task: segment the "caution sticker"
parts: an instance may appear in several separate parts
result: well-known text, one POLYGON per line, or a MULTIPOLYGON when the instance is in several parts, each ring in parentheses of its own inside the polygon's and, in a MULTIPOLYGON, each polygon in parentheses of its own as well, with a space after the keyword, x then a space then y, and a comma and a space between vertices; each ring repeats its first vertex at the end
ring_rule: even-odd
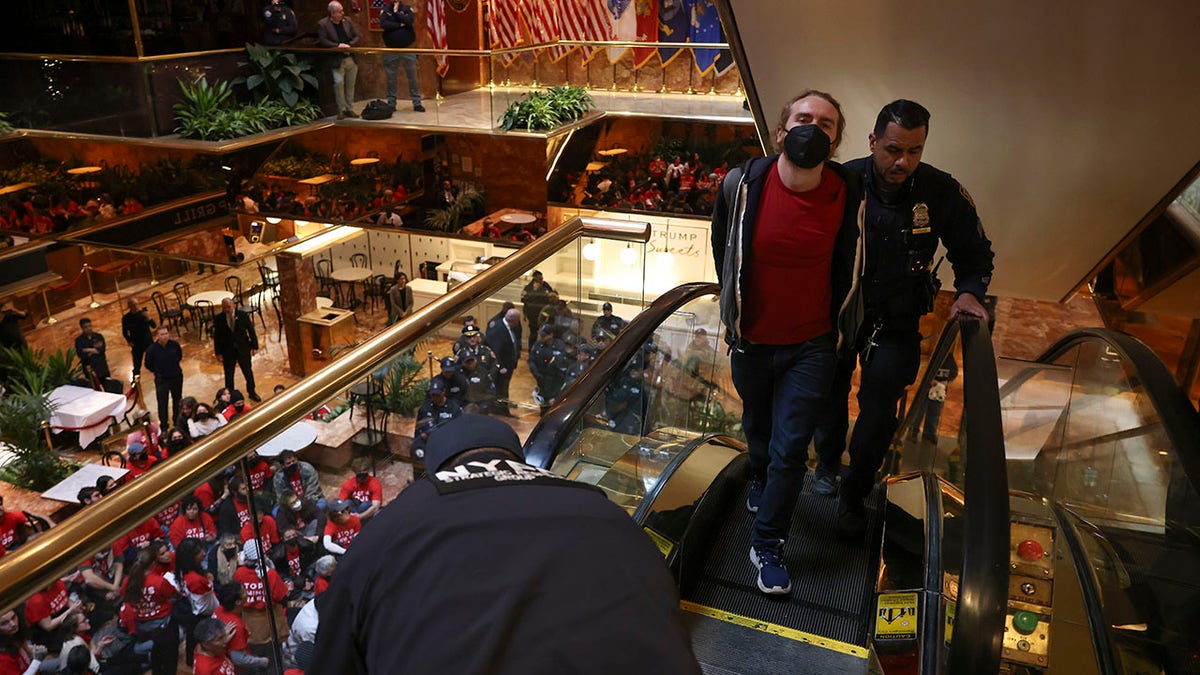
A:
POLYGON ((668 558, 673 549, 674 545, 670 540, 646 526, 644 530, 662 554, 664 558, 668 558))
POLYGON ((917 593, 893 593, 879 595, 877 601, 877 609, 875 629, 875 635, 877 639, 908 639, 915 638, 917 633, 917 612, 918 602, 917 593))
POLYGON ((944 637, 946 645, 951 644, 953 630, 955 621, 956 609, 956 602, 953 600, 947 600, 945 607, 945 620, 944 637))

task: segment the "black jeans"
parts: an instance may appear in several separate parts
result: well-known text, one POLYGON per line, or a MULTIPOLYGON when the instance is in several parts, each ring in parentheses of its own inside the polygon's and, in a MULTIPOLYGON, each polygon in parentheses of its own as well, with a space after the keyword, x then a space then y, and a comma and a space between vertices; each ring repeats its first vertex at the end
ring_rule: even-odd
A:
POLYGON ((172 421, 178 418, 180 411, 180 404, 182 393, 183 376, 155 377, 155 385, 159 419, 162 428, 168 428, 172 425, 172 421), (168 416, 168 397, 174 398, 170 410, 172 414, 168 416))
POLYGON ((247 396, 256 394, 255 382, 252 370, 251 355, 249 351, 240 351, 234 354, 221 355, 224 371, 225 387, 231 390, 235 389, 234 384, 234 372, 235 366, 239 366, 246 382, 247 396))
MULTIPOLYGON (((907 326, 903 328, 881 330, 874 338, 877 346, 873 348, 869 363, 862 363, 858 395, 859 413, 849 442, 851 466, 842 483, 841 496, 843 502, 858 505, 870 492, 874 483, 875 475, 882 463, 898 425, 897 406, 906 389, 914 380, 919 369, 921 336, 917 329, 907 326)), ((839 360, 829 410, 818 426, 815 436, 816 449, 822 464, 829 468, 839 467, 846 440, 848 425, 848 399, 853 372, 862 359, 857 355, 839 360)))
POLYGON ((803 485, 809 445, 818 420, 824 411, 833 380, 836 361, 835 351, 836 337, 831 333, 800 344, 781 346, 757 345, 741 345, 731 354, 731 371, 733 382, 743 402, 743 426, 748 441, 751 477, 764 483, 762 498, 755 520, 751 541, 752 547, 787 539, 794 509, 803 485))
POLYGON ((146 350, 151 343, 147 343, 145 344, 131 344, 131 351, 133 367, 132 370, 134 374, 139 374, 143 363, 143 358, 146 350))

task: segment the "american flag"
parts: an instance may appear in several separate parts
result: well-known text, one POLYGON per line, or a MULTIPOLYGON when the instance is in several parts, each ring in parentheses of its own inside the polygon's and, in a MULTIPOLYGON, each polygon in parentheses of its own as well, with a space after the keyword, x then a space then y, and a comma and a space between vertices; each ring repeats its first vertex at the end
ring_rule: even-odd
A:
POLYGON ((389 0, 371 0, 368 7, 368 29, 374 31, 378 31, 382 30, 380 24, 380 15, 383 9, 389 4, 389 0))
MULTIPOLYGON (((567 40, 588 41, 604 41, 613 39, 612 25, 605 4, 605 0, 560 0, 561 4, 560 14, 562 38, 567 40)), ((594 47, 581 47, 584 63, 589 63, 599 49, 594 47)))
MULTIPOLYGON (((525 16, 533 43, 542 43, 557 42, 561 36, 561 11, 559 5, 559 0, 525 0, 527 12, 525 16)), ((556 45, 549 50, 552 61, 556 62, 568 55, 572 48, 560 45, 556 45)))
MULTIPOLYGON (((489 31, 492 49, 506 49, 520 45, 523 40, 520 24, 520 17, 522 13, 522 0, 492 0, 489 15, 489 31)), ((505 54, 499 58, 506 67, 515 59, 515 54, 505 54)))
MULTIPOLYGON (((428 0, 427 10, 427 29, 433 48, 441 50, 448 49, 447 35, 446 30, 444 0, 428 0)), ((447 56, 437 56, 437 71, 441 77, 445 77, 449 68, 447 56)))

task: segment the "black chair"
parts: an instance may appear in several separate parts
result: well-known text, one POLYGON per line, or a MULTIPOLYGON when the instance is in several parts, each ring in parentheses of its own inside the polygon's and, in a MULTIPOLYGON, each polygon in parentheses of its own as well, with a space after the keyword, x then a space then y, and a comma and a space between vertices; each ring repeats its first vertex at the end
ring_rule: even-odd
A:
POLYGON ((259 263, 258 268, 264 288, 270 290, 274 295, 278 295, 279 283, 279 279, 278 272, 268 267, 263 263, 259 263))
POLYGON ((266 326, 260 305, 255 294, 260 291, 262 287, 254 287, 249 294, 243 294, 242 280, 237 275, 231 275, 225 279, 226 290, 233 295, 236 311, 240 314, 250 315, 257 314, 265 331, 266 326))
POLYGON ((278 295, 276 295, 271 298, 271 302, 277 319, 278 330, 277 341, 282 342, 283 320, 279 303, 280 301, 278 295))
POLYGON ((359 268, 367 268, 367 256, 363 253, 356 253, 350 256, 350 263, 352 267, 359 268))
POLYGON ((316 259, 314 274, 319 284, 319 294, 332 298, 337 306, 343 305, 341 294, 340 285, 332 278, 333 264, 331 260, 324 258, 316 259))
POLYGON ((385 301, 386 297, 386 291, 389 281, 385 274, 376 274, 369 278, 364 284, 363 298, 364 303, 369 299, 371 311, 373 312, 377 301, 385 301))
POLYGON ((197 300, 194 305, 195 309, 195 316, 202 336, 206 337, 211 337, 212 333, 215 310, 213 303, 206 300, 197 300))
POLYGON ((183 310, 170 307, 164 295, 158 291, 151 292, 151 299, 156 308, 159 318, 159 325, 165 325, 172 326, 178 335, 181 325, 184 320, 183 310))

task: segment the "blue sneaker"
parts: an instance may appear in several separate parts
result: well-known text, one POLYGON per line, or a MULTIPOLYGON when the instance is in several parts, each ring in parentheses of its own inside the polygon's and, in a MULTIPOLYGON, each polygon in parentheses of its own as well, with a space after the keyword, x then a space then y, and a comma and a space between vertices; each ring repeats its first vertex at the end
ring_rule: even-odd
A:
POLYGON ((756 513, 760 505, 764 488, 763 482, 752 478, 750 481, 750 486, 747 498, 746 505, 747 510, 752 513, 756 513))
POLYGON ((831 471, 823 465, 819 465, 815 471, 811 489, 814 494, 822 496, 831 496, 837 494, 837 476, 836 472, 831 471))
POLYGON ((791 587, 790 578, 783 560, 783 540, 778 540, 777 543, 750 548, 750 558, 759 571, 757 581, 758 589, 767 594, 778 595, 790 593, 791 587))

